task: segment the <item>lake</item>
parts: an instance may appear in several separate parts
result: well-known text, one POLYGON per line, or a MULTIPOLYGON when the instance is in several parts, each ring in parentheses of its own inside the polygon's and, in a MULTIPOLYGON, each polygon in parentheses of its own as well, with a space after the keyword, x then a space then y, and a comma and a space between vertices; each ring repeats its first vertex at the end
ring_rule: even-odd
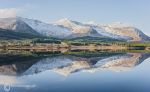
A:
POLYGON ((150 92, 150 72, 149 74, 150 68, 150 53, 138 52, 109 52, 101 51, 91 52, 85 51, 79 52, 77 51, 64 53, 58 52, 43 52, 17 51, 1 51, 0 58, 0 92, 150 92))

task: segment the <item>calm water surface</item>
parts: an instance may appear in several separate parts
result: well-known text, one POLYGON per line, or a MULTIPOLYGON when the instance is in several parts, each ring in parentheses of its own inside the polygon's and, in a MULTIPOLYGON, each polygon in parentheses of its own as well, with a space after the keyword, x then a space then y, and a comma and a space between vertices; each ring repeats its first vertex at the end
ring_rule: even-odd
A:
POLYGON ((13 92, 150 92, 150 53, 112 53, 110 54, 106 54, 86 56, 82 55, 63 55, 49 56, 38 58, 39 57, 33 58, 30 56, 11 56, 4 55, 0 56, 0 63, 1 61, 0 68, 0 92, 8 92, 6 91, 13 92))

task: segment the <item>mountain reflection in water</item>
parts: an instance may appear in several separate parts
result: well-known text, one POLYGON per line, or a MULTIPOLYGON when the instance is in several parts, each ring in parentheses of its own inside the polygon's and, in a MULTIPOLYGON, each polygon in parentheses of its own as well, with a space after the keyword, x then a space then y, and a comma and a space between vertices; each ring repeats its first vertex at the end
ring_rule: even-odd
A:
POLYGON ((95 71, 109 69, 107 70, 119 71, 123 71, 128 70, 132 68, 141 63, 145 59, 150 56, 149 54, 133 53, 128 53, 126 54, 119 54, 106 57, 107 56, 93 57, 89 58, 73 56, 68 55, 58 56, 51 58, 45 58, 40 60, 29 68, 24 74, 28 74, 27 75, 39 73, 47 70, 51 70, 63 75, 66 76, 72 73, 74 73, 80 71, 94 72, 95 71))
POLYGON ((107 53, 106 55, 100 54, 99 56, 95 56, 89 57, 91 56, 85 57, 87 56, 73 55, 67 55, 61 54, 63 55, 49 56, 44 57, 42 56, 35 56, 37 57, 32 56, 28 55, 30 56, 13 55, 13 56, 8 54, 4 55, 1 55, 0 69, 0 73, 4 75, 18 75, 20 76, 31 75, 46 71, 47 70, 51 70, 63 75, 66 76, 72 73, 79 72, 77 71, 82 71, 93 72, 101 70, 110 70, 118 72, 121 71, 125 71, 133 68, 144 61, 146 58, 150 57, 150 53, 107 53), (7 65, 8 60, 10 60, 10 61, 7 65), (6 64, 5 61, 5 60, 7 60, 6 64))
POLYGON ((23 54, 8 54, 4 53, 0 55, 0 84, 9 83, 15 83, 17 82, 17 78, 19 78, 27 76, 34 76, 43 72, 48 71, 52 71, 56 73, 67 77, 67 76, 77 72, 87 72, 92 73, 98 71, 112 71, 117 72, 126 71, 130 70, 140 64, 146 59, 150 57, 150 53, 124 53, 126 52, 121 53, 121 52, 116 53, 112 53, 100 52, 102 53, 94 54, 94 53, 89 55, 89 56, 82 54, 64 54, 56 53, 52 55, 47 53, 43 55, 35 53, 30 54, 28 53, 21 55, 23 54))

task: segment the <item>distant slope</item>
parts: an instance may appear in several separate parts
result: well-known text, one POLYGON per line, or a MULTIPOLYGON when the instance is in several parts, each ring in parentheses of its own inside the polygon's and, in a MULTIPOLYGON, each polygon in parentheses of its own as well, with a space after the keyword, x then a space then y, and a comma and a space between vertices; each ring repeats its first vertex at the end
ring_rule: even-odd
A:
POLYGON ((13 17, 15 18, 0 18, 0 28, 3 29, 9 30, 14 32, 27 33, 35 35, 36 33, 36 35, 40 33, 37 32, 33 29, 27 24, 18 17, 13 17))
POLYGON ((3 40, 1 39, 5 40, 18 39, 18 40, 25 39, 39 38, 42 38, 43 36, 31 34, 27 33, 15 32, 11 30, 1 29, 0 30, 0 40, 3 40))
POLYGON ((137 41, 150 41, 150 37, 149 37, 146 35, 140 30, 134 27, 131 27, 131 26, 120 23, 114 23, 107 25, 103 26, 99 26, 102 28, 107 32, 113 34, 117 34, 121 36, 125 36, 131 38, 129 39, 127 40, 129 41, 134 41, 132 42, 137 41))
POLYGON ((107 25, 100 25, 96 23, 82 23, 75 21, 70 20, 65 18, 66 19, 62 19, 56 22, 56 24, 63 26, 69 29, 74 33, 70 35, 69 38, 74 38, 87 36, 94 37, 99 37, 101 38, 106 37, 114 39, 119 39, 117 40, 123 39, 127 41, 133 41, 133 42, 137 41, 139 42, 150 41, 150 37, 149 37, 143 33, 143 32, 138 29, 134 27, 131 27, 131 26, 119 23, 114 23, 107 25))
POLYGON ((32 19, 25 18, 21 18, 21 17, 19 18, 27 24, 31 26, 29 27, 31 27, 35 30, 42 35, 54 37, 59 38, 64 38, 72 34, 72 33, 69 29, 62 26, 56 25, 55 24, 45 23, 41 21, 32 19))
POLYGON ((0 39, 10 39, 8 40, 13 39, 26 39, 39 38, 44 37, 44 36, 40 34, 33 29, 27 24, 18 17, 13 17, 15 18, 0 18, 0 39))
POLYGON ((129 37, 120 36, 116 34, 117 35, 109 33, 105 31, 105 30, 100 27, 98 27, 94 25, 90 25, 82 23, 75 21, 70 20, 66 18, 64 19, 62 19, 56 22, 56 24, 63 26, 69 29, 72 33, 71 35, 66 38, 70 38, 69 39, 75 38, 88 36, 91 37, 98 37, 102 38, 106 37, 114 39, 126 39, 129 37))

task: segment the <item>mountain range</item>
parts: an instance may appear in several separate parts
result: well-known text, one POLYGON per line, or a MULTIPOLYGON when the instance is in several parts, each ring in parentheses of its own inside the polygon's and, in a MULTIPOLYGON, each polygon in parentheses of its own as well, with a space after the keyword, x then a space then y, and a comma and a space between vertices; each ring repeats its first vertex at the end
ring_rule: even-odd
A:
POLYGON ((12 18, 0 18, 0 39, 13 39, 30 38, 49 37, 53 37, 61 39, 69 39, 85 37, 93 37, 104 38, 115 39, 124 40, 130 42, 137 41, 139 42, 150 41, 150 37, 149 37, 146 35, 140 30, 134 27, 126 25, 119 23, 114 23, 106 25, 102 25, 95 23, 83 23, 67 19, 67 18, 59 20, 54 23, 45 23, 41 21, 33 19, 24 18, 20 17, 14 17, 12 18))

